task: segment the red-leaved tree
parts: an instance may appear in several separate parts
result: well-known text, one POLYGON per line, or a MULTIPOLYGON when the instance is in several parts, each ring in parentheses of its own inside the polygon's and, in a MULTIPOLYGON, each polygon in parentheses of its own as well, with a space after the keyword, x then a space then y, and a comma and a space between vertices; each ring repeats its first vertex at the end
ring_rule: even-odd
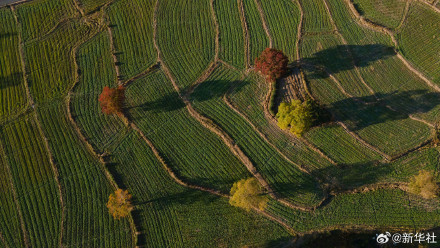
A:
POLYGON ((110 88, 106 86, 104 88, 98 99, 100 103, 101 107, 103 113, 110 115, 111 114, 116 114, 120 115, 122 114, 122 110, 125 98, 125 90, 124 86, 121 85, 116 88, 110 88))
POLYGON ((274 81, 279 78, 285 74, 287 70, 288 60, 287 56, 284 55, 282 51, 276 49, 270 48, 266 48, 261 54, 255 61, 255 70, 261 73, 266 76, 266 79, 270 81, 274 81))

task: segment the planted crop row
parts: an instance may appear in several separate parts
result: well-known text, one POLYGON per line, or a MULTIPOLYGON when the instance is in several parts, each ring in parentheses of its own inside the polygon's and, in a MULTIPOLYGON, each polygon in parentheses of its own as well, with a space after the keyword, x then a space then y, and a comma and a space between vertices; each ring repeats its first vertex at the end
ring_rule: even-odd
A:
POLYGON ((324 32, 329 32, 333 30, 333 28, 324 3, 322 0, 315 1, 299 0, 304 14, 303 21, 303 27, 304 33, 311 32, 311 33, 324 32))
POLYGON ((140 73, 155 63, 157 57, 157 53, 154 47, 153 40, 153 14, 156 1, 152 0, 145 1, 135 0, 124 0, 114 2, 107 10, 108 15, 112 32, 115 50, 115 54, 117 57, 122 78, 127 79, 140 73))
POLYGON ((323 104, 340 120, 347 124, 348 127, 369 143, 377 147, 381 150, 390 155, 394 155, 414 147, 426 140, 430 137, 431 131, 428 126, 420 122, 409 119, 407 115, 388 109, 383 103, 379 102, 372 103, 367 105, 352 98, 348 98, 342 94, 333 81, 328 79, 318 79, 310 80, 311 93, 323 104))
POLYGON ((18 119, 14 122, 2 127, 1 132, 1 141, 5 151, 6 160, 9 165, 12 176, 12 180, 15 187, 19 204, 31 246, 36 247, 55 247, 59 245, 61 216, 60 197, 58 193, 54 172, 51 167, 48 152, 45 148, 39 131, 32 114, 18 119))
MULTIPOLYGON (((230 207, 226 201, 202 192, 185 188, 172 181, 173 180, 155 157, 151 149, 135 130, 128 133, 120 132, 120 138, 110 147, 102 142, 95 142, 98 150, 106 150, 110 155, 109 168, 119 185, 127 189, 133 194, 136 207, 133 216, 140 232, 138 244, 150 247, 212 247, 222 245, 230 246, 255 245, 263 244, 269 240, 273 240, 288 236, 282 228, 254 214, 249 214, 236 208, 230 207), (223 233, 222 239, 216 239, 219 232, 223 233), (267 235, 254 235, 263 232, 267 235), (248 231, 243 231, 244 225, 248 231), (226 234, 223 230, 229 230, 226 234)), ((122 125, 122 121, 115 118, 103 117, 98 108, 96 99, 87 101, 82 93, 95 91, 103 86, 107 80, 104 73, 97 73, 97 77, 86 76, 97 70, 96 63, 100 58, 104 61, 110 60, 107 46, 108 38, 103 33, 82 46, 79 51, 79 66, 84 73, 75 91, 75 96, 72 100, 74 107, 73 112, 78 120, 79 125, 89 140, 105 140, 108 135, 114 131, 114 127, 122 125), (99 130, 88 128, 99 125, 99 130), (83 112, 88 118, 82 117, 83 112)), ((132 117, 138 122, 147 122, 152 125, 160 125, 162 121, 166 121, 159 111, 161 106, 169 106, 178 101, 178 97, 167 99, 162 103, 158 102, 154 103, 150 93, 157 92, 156 97, 166 96, 166 92, 173 92, 170 82, 166 80, 162 73, 157 72, 150 77, 131 84, 128 90, 128 102, 146 100, 144 108, 157 108, 155 112, 145 115, 146 111, 132 117), (157 122, 152 121, 157 118, 157 122)), ((188 128, 184 132, 189 132, 193 138, 197 138, 199 133, 210 142, 198 141, 200 153, 195 154, 199 156, 214 155, 203 150, 202 146, 206 146, 219 154, 222 159, 229 158, 226 163, 237 163, 222 152, 222 147, 215 148, 211 145, 211 134, 207 133, 202 129, 188 128)), ((183 112, 183 108, 166 115, 171 119, 171 126, 164 126, 162 130, 169 138, 182 131, 170 127, 189 122, 189 120, 179 122, 176 112, 183 112)), ((179 142, 179 138, 174 136, 175 140, 169 140, 169 145, 173 147, 173 158, 186 155, 175 149, 191 152, 185 148, 197 144, 196 142, 179 142)), ((209 178, 209 186, 216 185, 215 180, 223 179, 223 175, 232 175, 233 171, 221 171, 214 169, 214 174, 209 178)), ((224 166, 220 162, 207 159, 201 168, 199 172, 211 170, 215 167, 224 166)), ((237 178, 230 178, 230 182, 249 175, 244 174, 237 178)), ((99 67, 106 67, 111 63, 103 63, 99 67)), ((158 140, 153 138, 153 142, 158 140)))
POLYGON ((0 227, 1 233, 5 240, 4 247, 20 247, 24 246, 24 242, 23 231, 21 228, 19 213, 14 197, 14 189, 12 183, 12 178, 11 178, 9 165, 6 159, 6 156, 1 145, 0 147, 0 175, 2 175, 0 178, 0 186, 2 190, 0 192, 0 227))
POLYGON ((223 142, 220 138, 203 126, 189 114, 180 98, 173 88, 170 82, 161 71, 157 71, 135 82, 127 89, 128 107, 128 114, 161 153, 172 168, 183 178, 193 183, 229 192, 233 182, 250 176, 246 169, 223 142))
POLYGON ((36 102, 40 102, 51 101, 53 98, 65 96, 74 82, 74 64, 72 50, 76 43, 85 38, 90 30, 87 26, 75 20, 63 23, 56 31, 46 38, 40 41, 29 42, 25 45, 26 67, 26 71, 28 74, 28 81, 32 95, 36 102))
POLYGON ((112 216, 108 213, 106 206, 110 193, 114 190, 106 177, 97 158, 87 149, 85 143, 81 141, 67 117, 67 106, 62 102, 54 100, 53 102, 44 105, 40 105, 38 113, 44 133, 46 134, 55 161, 59 172, 65 211, 63 239, 63 244, 67 246, 78 247, 76 246, 99 247, 133 247, 132 233, 127 220, 114 220, 112 216))
POLYGON ((390 43, 390 38, 384 34, 359 26, 350 14, 347 6, 338 1, 329 0, 330 8, 332 12, 339 29, 350 45, 353 45, 352 51, 354 60, 367 84, 371 87, 379 98, 388 105, 404 114, 413 114, 434 123, 438 118, 437 115, 438 109, 437 105, 438 101, 438 94, 414 73, 409 70, 395 54, 390 43), (351 19, 351 23, 346 21, 351 19))
POLYGON ((183 187, 175 183, 155 157, 148 145, 137 134, 132 132, 123 139, 112 153, 113 170, 133 195, 135 199, 136 210, 134 216, 141 232, 139 239, 139 244, 149 247, 241 247, 245 245, 260 246, 272 241, 289 237, 283 228, 266 219, 254 213, 248 213, 238 208, 230 206, 227 200, 207 193, 183 187), (222 233, 220 239, 218 233, 222 233))
POLYGON ((214 23, 209 0, 198 1, 184 0, 178 1, 168 0, 164 0, 159 2, 157 14, 157 37, 158 45, 161 50, 163 59, 166 64, 177 81, 180 88, 185 88, 192 84, 202 73, 207 67, 214 57, 215 41, 215 36, 214 23))
POLYGON ((84 11, 86 14, 91 13, 97 10, 102 6, 110 2, 110 0, 79 0, 80 4, 80 6, 84 11))
MULTIPOLYGON (((361 79, 355 70, 354 59, 350 54, 350 51, 360 47, 353 45, 344 45, 338 36, 331 34, 330 35, 308 36, 307 35, 302 38, 300 45, 300 53, 303 61, 316 67, 316 68, 305 66, 303 69, 309 71, 308 79, 323 78, 329 77, 319 71, 323 69, 337 78, 345 91, 349 94, 356 97, 366 97, 371 96, 371 93, 366 86, 362 83, 361 79)), ((369 45, 362 48, 365 50, 374 49, 377 45, 369 45)))
MULTIPOLYGON (((373 152, 356 141, 347 133, 342 132, 339 127, 331 128, 334 126, 316 128, 311 130, 304 137, 337 162, 344 166, 334 166, 314 152, 307 148, 301 141, 289 139, 277 126, 273 127, 269 125, 262 112, 263 111, 261 103, 265 98, 267 90, 267 84, 256 79, 252 75, 240 86, 231 94, 230 98, 234 105, 251 120, 254 125, 261 130, 270 141, 287 156, 291 159, 303 165, 315 174, 336 179, 342 186, 351 187, 357 187, 368 184, 379 182, 402 181, 407 181, 410 176, 417 172, 421 167, 430 170, 436 167, 436 163, 437 153, 435 149, 420 153, 416 152, 397 160, 390 164, 382 164, 378 165, 377 162, 380 158, 373 152), (248 95, 256 96, 249 99, 248 95), (338 145, 344 141, 344 146, 338 145), (330 144, 335 140, 335 145, 330 144)), ((337 92, 337 88, 332 88, 331 85, 323 81, 317 82, 311 79, 310 84, 312 92, 318 99, 327 94, 333 95, 333 91, 337 92), (323 95, 316 95, 316 91, 323 95), (315 87, 315 84, 321 87, 315 87)))
POLYGON ((17 26, 15 22, 13 14, 11 10, 6 8, 1 8, 0 11, 0 36, 0 65, 2 65, 0 68, 0 120, 11 114, 16 113, 23 109, 27 102, 25 92, 23 81, 22 66, 21 66, 18 40, 19 36, 17 26))
POLYGON ((107 32, 103 32, 90 41, 82 45, 78 51, 78 65, 81 72, 78 84, 75 88, 72 97, 72 113, 75 120, 87 136, 90 143, 102 153, 110 145, 118 139, 125 126, 119 121, 114 121, 119 117, 115 116, 108 116, 103 114, 99 105, 98 98, 105 86, 116 87, 116 78, 114 66, 111 56, 110 51, 109 37, 107 32))
POLYGON ((253 65, 255 60, 265 48, 269 47, 269 39, 266 34, 263 27, 261 18, 259 14, 257 6, 254 0, 250 1, 243 0, 243 4, 244 12, 247 25, 249 33, 249 38, 250 38, 249 42, 250 64, 253 65))
POLYGON ((236 67, 241 69, 245 67, 245 48, 244 35, 240 17, 240 14, 237 0, 223 0, 221 1, 214 1, 214 7, 216 16, 219 23, 219 31, 220 47, 219 58, 220 58, 236 67))
POLYGON ((312 205, 317 203, 321 198, 321 192, 315 180, 310 176, 302 172, 293 164, 287 161, 259 135, 252 129, 251 125, 235 112, 226 105, 222 98, 229 88, 237 82, 239 75, 237 72, 218 67, 208 79, 197 88, 192 95, 192 100, 196 109, 216 122, 233 138, 235 142, 251 160, 257 169, 273 188, 277 192, 291 201, 303 205, 312 205))
POLYGON ((419 68, 437 84, 440 85, 440 18, 440 14, 433 11, 428 7, 421 3, 416 2, 411 5, 407 18, 401 30, 397 36, 402 53, 406 57, 419 68))
POLYGON ((301 16, 300 10, 296 2, 289 0, 281 0, 276 2, 268 0, 257 0, 261 2, 262 9, 265 13, 265 18, 267 22, 273 41, 273 47, 282 50, 284 54, 286 54, 290 60, 294 60, 296 52, 296 44, 298 28, 301 16))
POLYGON ((270 205, 270 211, 282 216, 289 221, 295 230, 300 231, 307 231, 332 227, 352 227, 355 225, 367 226, 381 228, 392 226, 418 230, 431 228, 437 225, 439 221, 439 210, 430 209, 428 206, 434 204, 435 200, 425 200, 421 198, 409 195, 405 192, 398 190, 378 190, 365 193, 355 194, 344 194, 334 197, 333 201, 326 206, 317 210, 312 214, 308 213, 304 213, 286 208, 276 203, 270 205))
POLYGON ((312 171, 333 165, 327 160, 312 150, 305 144, 301 141, 283 132, 281 132, 278 126, 270 124, 265 116, 262 102, 264 102, 268 91, 269 86, 265 80, 261 80, 256 74, 252 73, 238 84, 236 88, 228 97, 232 104, 243 114, 244 114, 255 127, 265 135, 268 140, 290 159, 312 171), (249 97, 251 95, 254 97, 249 97))
POLYGON ((359 12, 363 15, 368 19, 374 22, 390 28, 394 28, 398 27, 403 17, 404 12, 406 4, 406 1, 402 0, 391 0, 387 1, 373 0, 353 0, 354 3, 359 12))
POLYGON ((346 164, 353 164, 373 162, 381 159, 380 155, 367 148, 360 143, 347 133, 342 127, 335 125, 324 126, 315 128, 311 130, 306 134, 305 138, 309 140, 332 158, 341 163, 346 164))
POLYGON ((48 33, 52 29, 61 21, 74 16, 75 14, 75 9, 73 1, 69 0, 38 0, 34 1, 31 1, 20 5, 16 8, 19 19, 22 25, 22 30, 23 40, 26 41, 40 37, 48 33))

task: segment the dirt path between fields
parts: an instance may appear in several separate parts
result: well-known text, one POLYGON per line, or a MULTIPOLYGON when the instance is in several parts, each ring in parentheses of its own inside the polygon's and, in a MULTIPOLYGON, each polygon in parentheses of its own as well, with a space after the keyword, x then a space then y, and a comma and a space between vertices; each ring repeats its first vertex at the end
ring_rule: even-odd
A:
POLYGON ((48 156, 51 169, 53 173, 59 196, 61 212, 59 244, 61 248, 62 246, 63 233, 65 214, 65 206, 60 182, 60 178, 59 174, 58 169, 54 161, 53 155, 49 145, 47 137, 43 131, 38 115, 36 111, 37 107, 32 96, 30 92, 29 85, 27 78, 26 68, 25 63, 25 54, 23 48, 24 44, 22 40, 21 24, 16 13, 14 6, 10 6, 12 12, 13 12, 16 23, 20 31, 18 37, 19 42, 18 43, 19 50, 23 76, 23 80, 28 101, 31 106, 33 110, 35 122, 40 133, 43 139, 43 143, 48 153, 48 156))
POLYGON ((246 18, 243 4, 243 0, 237 0, 240 17, 241 22, 243 31, 244 39, 244 46, 245 52, 244 50, 245 58, 245 68, 248 69, 251 67, 250 60, 250 35, 246 18))
POLYGON ((266 35, 269 40, 269 47, 272 48, 273 48, 273 40, 268 27, 265 15, 263 10, 262 9, 261 4, 259 0, 254 0, 255 3, 257 7, 264 31, 265 31, 266 35))
POLYGON ((391 30, 386 27, 374 23, 367 19, 358 12, 351 1, 352 0, 344 0, 347 5, 351 11, 352 15, 354 15, 357 22, 359 24, 374 31, 384 33, 390 37, 395 47, 396 56, 400 59, 407 68, 421 79, 430 87, 436 91, 440 93, 440 87, 430 80, 424 76, 422 72, 413 67, 411 63, 405 58, 401 54, 398 50, 399 46, 394 34, 391 30))
POLYGON ((410 6, 412 2, 412 0, 407 0, 406 3, 404 11, 402 15, 402 16, 401 20, 399 24, 394 30, 394 32, 397 32, 403 25, 407 18, 410 6))

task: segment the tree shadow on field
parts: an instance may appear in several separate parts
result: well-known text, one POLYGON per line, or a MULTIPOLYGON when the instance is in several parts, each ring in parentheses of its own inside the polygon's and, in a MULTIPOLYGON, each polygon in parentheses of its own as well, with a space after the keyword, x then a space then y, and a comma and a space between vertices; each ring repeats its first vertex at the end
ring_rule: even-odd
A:
POLYGON ((367 127, 371 125, 392 121, 405 119, 409 118, 409 115, 416 114, 425 113, 431 110, 435 107, 440 104, 440 93, 432 92, 425 90, 410 90, 412 91, 396 92, 382 94, 380 93, 368 96, 347 98, 336 102, 327 107, 328 110, 336 115, 340 121, 347 122, 351 130, 356 131, 367 127), (377 96, 379 100, 375 100, 377 96))
POLYGON ((157 113, 166 112, 171 112, 185 107, 185 105, 181 99, 180 98, 177 92, 173 92, 160 97, 160 98, 153 101, 149 101, 136 106, 129 107, 129 109, 140 109, 141 111, 145 111, 157 113))
POLYGON ((9 38, 13 36, 17 36, 19 34, 16 32, 6 32, 4 33, 0 33, 0 39, 4 39, 9 38))
MULTIPOLYGON (((317 52, 310 57, 304 58, 299 61, 299 63, 313 65, 318 68, 324 69, 332 73, 337 73, 342 71, 346 71, 354 69, 354 64, 358 67, 366 67, 378 60, 385 59, 396 54, 396 53, 393 47, 377 44, 371 44, 367 45, 340 45, 317 52)), ((306 66, 304 69, 311 71, 310 78, 312 79, 327 78, 328 75, 317 72, 315 68, 311 69, 306 66)))
MULTIPOLYGON (((147 204, 157 204, 155 208, 161 209, 169 207, 175 205, 186 205, 191 204, 197 202, 202 202, 207 204, 216 201, 219 197, 210 194, 199 190, 188 188, 182 188, 173 193, 166 193, 160 194, 163 196, 153 198, 148 200, 142 200, 137 198, 133 198, 133 204, 139 206, 147 204)), ((176 187, 171 187, 172 189, 176 189, 176 187)), ((169 183, 175 183, 170 181, 169 183)))
POLYGON ((23 77, 22 73, 15 72, 17 73, 13 73, 7 76, 1 76, 0 79, 0 90, 3 89, 5 89, 9 87, 13 87, 19 85, 23 82, 23 77))
POLYGON ((395 172, 393 167, 391 164, 383 163, 376 161, 368 161, 364 162, 361 162, 349 164, 340 164, 337 166, 332 166, 319 169, 312 171, 313 174, 319 176, 324 176, 330 179, 332 181, 326 182, 335 189, 350 189, 360 187, 366 185, 373 184, 384 180, 389 177, 391 173, 395 172))
POLYGON ((208 80, 199 85, 194 91, 191 95, 191 102, 203 102, 217 99, 221 98, 234 86, 234 92, 238 92, 250 82, 244 81, 218 80, 208 80))

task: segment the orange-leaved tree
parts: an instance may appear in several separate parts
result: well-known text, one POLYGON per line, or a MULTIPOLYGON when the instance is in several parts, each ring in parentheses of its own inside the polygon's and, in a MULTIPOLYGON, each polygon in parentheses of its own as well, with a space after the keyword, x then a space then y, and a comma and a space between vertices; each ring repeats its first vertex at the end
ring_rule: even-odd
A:
POLYGON ((121 85, 115 88, 110 88, 106 85, 103 90, 98 99, 100 103, 101 107, 103 113, 108 114, 116 114, 120 115, 122 114, 122 110, 125 99, 125 87, 121 85))
POLYGON ((261 73, 265 76, 268 81, 274 81, 279 78, 285 74, 287 70, 288 60, 287 56, 285 56, 281 50, 270 48, 266 48, 261 54, 255 61, 255 70, 261 73))
POLYGON ((109 196, 109 200, 107 204, 107 208, 108 208, 110 213, 115 219, 119 219, 125 217, 129 215, 131 210, 133 210, 133 207, 130 201, 131 197, 132 198, 131 194, 129 194, 127 190, 117 189, 116 191, 109 196))

